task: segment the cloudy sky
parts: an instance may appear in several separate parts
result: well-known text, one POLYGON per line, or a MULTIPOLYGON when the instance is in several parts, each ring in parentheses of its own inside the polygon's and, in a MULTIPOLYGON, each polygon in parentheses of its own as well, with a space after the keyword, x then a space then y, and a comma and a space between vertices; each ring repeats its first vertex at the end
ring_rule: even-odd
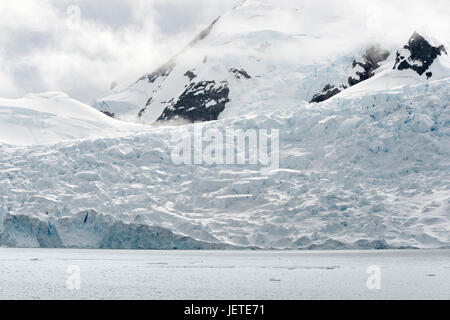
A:
MULTIPOLYGON (((114 80, 120 83, 131 83, 143 74, 152 70, 184 46, 194 35, 235 4, 237 0, 16 0, 18 1, 0 1, 0 11, 2 15, 0 22, 0 96, 15 98, 31 92, 62 91, 84 102, 89 102, 106 91, 114 80)), ((367 1, 361 5, 361 0, 292 0, 292 2, 314 2, 320 7, 328 6, 328 2, 333 2, 336 10, 345 11, 356 5, 363 6, 373 13, 367 13, 369 25, 374 18, 375 28, 382 17, 390 16, 393 18, 380 26, 386 30, 395 30, 400 24, 407 25, 408 31, 421 20, 428 25, 430 21, 442 31, 449 27, 450 15, 448 0, 430 0, 392 1, 383 0, 367 1), (387 3, 396 3, 388 8, 387 3), (383 1, 384 7, 378 6, 383 1)))
POLYGON ((132 82, 145 73, 150 71, 186 44, 191 38, 225 10, 232 6, 233 1, 209 0, 38 0, 0 1, 0 11, 2 15, 0 22, 0 97, 19 97, 29 92, 58 91, 65 91, 75 98, 87 102, 100 95, 109 88, 113 81, 124 82, 132 82))

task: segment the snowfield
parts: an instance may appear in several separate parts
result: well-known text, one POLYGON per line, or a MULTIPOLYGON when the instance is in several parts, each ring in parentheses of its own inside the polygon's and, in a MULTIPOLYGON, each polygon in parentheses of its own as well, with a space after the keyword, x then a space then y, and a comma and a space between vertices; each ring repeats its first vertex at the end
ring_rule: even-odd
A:
POLYGON ((361 40, 351 49, 339 35, 356 27, 325 12, 310 12, 307 5, 298 8, 269 1, 249 0, 214 22, 184 50, 166 64, 130 86, 115 89, 89 107, 59 93, 31 95, 18 100, 0 100, 0 245, 14 247, 102 248, 123 249, 349 249, 450 248, 450 58, 439 42, 414 35, 393 49, 387 45, 390 55, 368 79, 348 88, 321 103, 307 103, 327 85, 340 85, 360 70, 353 61, 362 57, 368 43, 361 40), (269 168, 253 165, 175 165, 171 156, 175 147, 200 128, 233 132, 256 129, 280 130, 280 168, 269 168), (278 21, 281 16, 287 21, 296 21, 300 16, 305 18, 294 31, 278 21), (425 63, 431 64, 423 75, 413 70, 425 63))
POLYGON ((144 128, 136 124, 131 124, 125 123, 115 120, 88 106, 70 98, 66 94, 59 92, 53 92, 41 94, 31 94, 19 99, 0 99, 0 143, 15 145, 29 145, 50 143, 54 143, 66 140, 71 140, 110 136, 116 136, 122 133, 128 134, 133 131, 142 131, 144 128))

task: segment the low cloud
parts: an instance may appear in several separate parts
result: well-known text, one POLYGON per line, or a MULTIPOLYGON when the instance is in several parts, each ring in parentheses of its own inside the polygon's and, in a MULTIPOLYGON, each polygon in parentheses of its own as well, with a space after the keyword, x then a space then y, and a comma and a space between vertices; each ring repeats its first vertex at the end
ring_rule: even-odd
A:
POLYGON ((0 97, 18 97, 30 92, 53 91, 64 91, 81 101, 88 102, 107 90, 113 81, 124 83, 135 81, 141 75, 152 70, 181 48, 200 30, 219 14, 225 6, 214 7, 212 1, 186 1, 173 12, 172 8, 176 7, 176 1, 116 0, 81 0, 77 1, 55 0, 23 0, 19 2, 0 1, 0 10, 3 14, 0 23, 0 97), (72 8, 80 8, 79 20, 76 11, 72 8), (190 8, 183 11, 183 7, 190 8))
MULTIPOLYGON (((134 81, 143 74, 152 70, 186 45, 192 37, 218 16, 230 9, 237 1, 208 0, 113 0, 23 0, 13 2, 1 0, 0 39, 0 97, 18 97, 30 92, 63 91, 84 102, 89 102, 108 90, 113 80, 123 85, 134 81), (79 21, 76 12, 72 8, 80 8, 79 21)), ((407 3, 403 1, 335 0, 281 0, 280 5, 295 7, 316 7, 318 14, 325 10, 330 17, 330 28, 339 24, 345 37, 351 42, 365 38, 376 41, 383 39, 389 45, 395 45, 401 38, 405 42, 414 30, 423 30, 431 34, 441 36, 439 40, 448 46, 450 30, 448 0, 412 0, 407 3)), ((279 21, 289 29, 289 23, 301 24, 301 21, 279 21)))

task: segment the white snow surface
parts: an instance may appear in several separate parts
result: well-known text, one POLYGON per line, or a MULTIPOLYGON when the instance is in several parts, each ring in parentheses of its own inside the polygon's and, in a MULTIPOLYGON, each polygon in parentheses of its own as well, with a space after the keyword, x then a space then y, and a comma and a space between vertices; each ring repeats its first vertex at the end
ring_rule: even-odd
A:
MULTIPOLYGON (((307 104, 308 100, 328 83, 345 78, 357 53, 341 52, 347 48, 333 32, 338 23, 330 17, 321 24, 300 23, 299 30, 285 30, 279 20, 267 16, 267 12, 295 19, 307 9, 276 5, 271 1, 256 2, 248 1, 220 19, 207 37, 181 53, 171 74, 152 83, 145 80, 97 101, 107 103, 120 119, 137 122, 137 114, 149 98, 154 98, 140 121, 150 124, 157 119, 169 101, 178 97, 190 79, 183 74, 194 66, 198 80, 228 81, 232 98, 218 121, 173 127, 139 125, 116 121, 59 93, 25 97, 19 100, 0 100, 0 217, 0 244, 13 247, 64 247, 160 249, 223 249, 238 248, 327 249, 450 248, 450 78, 448 56, 441 56, 432 67, 434 76, 428 80, 411 72, 393 70, 395 53, 382 66, 375 77, 359 84, 321 104, 307 104), (251 129, 280 129, 280 169, 269 169, 247 165, 208 166, 204 165, 174 165, 170 156, 174 147, 197 128, 226 130, 230 132, 251 129), (230 68, 243 69, 251 75, 252 79, 237 79, 229 72, 230 68), (226 29, 231 24, 239 24, 242 28, 226 29)), ((325 18, 306 13, 311 21, 325 18)))
POLYGON ((96 137, 115 136, 122 133, 128 134, 133 131, 141 130, 144 128, 136 124, 129 124, 115 120, 105 115, 89 106, 72 99, 65 94, 60 92, 51 92, 42 94, 30 94, 20 99, 0 99, 0 143, 15 145, 28 145, 52 143, 68 140, 92 138, 96 137))

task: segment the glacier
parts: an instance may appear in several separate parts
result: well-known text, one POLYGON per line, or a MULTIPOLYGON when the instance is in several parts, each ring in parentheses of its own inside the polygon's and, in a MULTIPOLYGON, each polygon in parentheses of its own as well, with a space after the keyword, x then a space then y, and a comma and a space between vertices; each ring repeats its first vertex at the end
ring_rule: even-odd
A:
POLYGON ((149 248, 211 248, 218 247, 314 249, 445 248, 450 246, 449 228, 450 200, 449 191, 450 115, 448 107, 450 79, 367 94, 338 96, 322 104, 314 105, 304 102, 295 107, 268 111, 210 122, 174 127, 153 127, 144 132, 123 136, 71 141, 47 145, 0 147, 0 193, 3 199, 1 240, 4 245, 26 247, 149 248), (219 126, 231 130, 255 128, 275 128, 280 130, 280 169, 263 170, 255 166, 174 166, 170 156, 174 138, 182 139, 198 126, 205 130, 219 126))

